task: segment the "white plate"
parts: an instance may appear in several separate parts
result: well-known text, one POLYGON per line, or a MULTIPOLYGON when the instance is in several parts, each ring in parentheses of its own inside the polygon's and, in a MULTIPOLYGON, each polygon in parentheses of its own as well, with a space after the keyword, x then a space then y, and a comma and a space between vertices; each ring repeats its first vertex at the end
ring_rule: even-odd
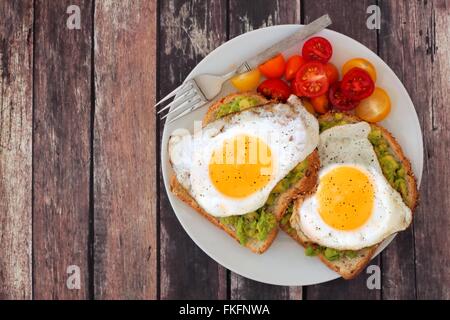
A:
MULTIPOLYGON (((162 143, 162 169, 164 181, 170 202, 182 226, 197 245, 213 259, 228 269, 245 277, 265 283, 280 285, 310 285, 324 282, 338 278, 338 274, 330 270, 316 258, 305 257, 303 248, 281 231, 271 247, 263 255, 258 255, 241 246, 224 232, 220 230, 178 199, 170 192, 169 179, 172 173, 167 154, 167 141, 172 131, 177 128, 185 128, 192 130, 194 121, 201 119, 207 106, 171 124, 165 126, 162 143)), ((372 51, 358 42, 342 34, 329 30, 325 30, 317 34, 327 38, 332 43, 334 52, 331 62, 340 68, 346 60, 357 57, 367 58, 375 65, 378 75, 377 84, 388 92, 392 102, 392 112, 381 124, 391 131, 403 148, 406 155, 411 161, 415 175, 420 183, 423 165, 423 149, 421 128, 412 102, 405 88, 391 69, 372 51)), ((263 49, 298 30, 302 25, 281 25, 256 30, 234 38, 213 51, 198 64, 188 77, 203 73, 223 74, 246 59, 255 55, 263 49)), ((296 47, 285 51, 286 56, 299 52, 302 42, 296 47)), ((226 85, 222 93, 223 96, 234 91, 230 85, 226 85)), ((378 253, 394 238, 392 237, 383 243, 378 253)))

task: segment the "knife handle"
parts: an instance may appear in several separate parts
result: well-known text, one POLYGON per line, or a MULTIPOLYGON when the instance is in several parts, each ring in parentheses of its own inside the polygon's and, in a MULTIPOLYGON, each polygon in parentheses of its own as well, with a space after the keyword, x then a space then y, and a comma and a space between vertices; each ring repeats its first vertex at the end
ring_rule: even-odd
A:
POLYGON ((312 35, 324 29, 332 23, 331 19, 328 14, 326 14, 317 19, 300 29, 300 30, 278 42, 266 49, 254 57, 244 62, 238 69, 237 73, 247 72, 273 57, 279 53, 292 47, 299 44, 302 41, 312 35))

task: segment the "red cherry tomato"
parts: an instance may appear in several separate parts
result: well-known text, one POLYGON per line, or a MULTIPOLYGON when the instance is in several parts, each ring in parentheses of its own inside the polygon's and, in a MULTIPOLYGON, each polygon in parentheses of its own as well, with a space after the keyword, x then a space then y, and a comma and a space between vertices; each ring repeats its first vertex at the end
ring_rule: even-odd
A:
POLYGON ((302 55, 306 60, 311 61, 317 61, 321 62, 325 64, 329 61, 331 57, 333 52, 331 44, 328 40, 322 37, 314 37, 307 40, 304 44, 302 50, 302 55))
POLYGON ((324 68, 330 85, 339 80, 339 73, 337 68, 331 63, 327 63, 324 68))
POLYGON ((296 73, 297 73, 301 66, 305 64, 305 61, 303 57, 299 55, 293 55, 287 60, 285 74, 285 79, 289 81, 295 78, 296 73))
POLYGON ((291 93, 290 87, 283 81, 279 79, 267 79, 260 84, 257 89, 258 93, 259 93, 270 99, 278 100, 283 102, 287 100, 291 93))
POLYGON ((329 100, 333 107, 339 110, 344 111, 348 111, 353 109, 356 108, 359 102, 354 100, 352 100, 347 97, 342 93, 341 86, 341 82, 339 81, 331 85, 329 92, 329 100))
POLYGON ((355 67, 346 73, 343 78, 341 85, 341 89, 344 95, 353 100, 360 100, 364 99, 368 97, 373 93, 375 86, 373 81, 368 72, 360 68, 355 67))
POLYGON ((309 62, 302 66, 296 75, 295 81, 293 85, 296 87, 294 91, 297 95, 302 96, 313 98, 324 94, 328 90, 329 86, 328 80, 324 69, 323 64, 316 62, 309 62))
POLYGON ((262 64, 258 67, 260 72, 267 78, 271 79, 274 78, 281 78, 283 75, 285 71, 285 64, 286 66, 285 60, 282 54, 278 54, 278 55, 270 59, 262 64))

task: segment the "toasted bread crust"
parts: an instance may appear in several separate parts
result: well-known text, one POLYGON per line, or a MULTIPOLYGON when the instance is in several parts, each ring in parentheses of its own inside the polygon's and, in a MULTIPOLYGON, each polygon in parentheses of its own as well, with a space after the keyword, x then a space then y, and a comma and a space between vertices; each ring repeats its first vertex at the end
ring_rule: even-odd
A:
MULTIPOLYGON (((358 257, 352 258, 343 258, 333 261, 328 260, 324 255, 318 253, 318 258, 328 267, 334 271, 340 274, 344 279, 349 280, 355 278, 365 267, 370 261, 375 252, 379 245, 376 245, 371 247, 362 249, 358 251, 358 257)), ((296 241, 305 248, 314 243, 310 242, 306 236, 307 235, 300 235, 297 230, 293 232, 289 230, 290 226, 288 224, 284 225, 280 224, 280 228, 296 241)))
POLYGON ((270 101, 263 96, 257 93, 253 92, 246 92, 244 93, 234 93, 226 96, 216 102, 210 106, 203 119, 203 126, 206 126, 207 124, 216 120, 216 114, 221 105, 225 104, 231 101, 235 98, 239 96, 244 96, 251 97, 259 99, 262 102, 256 106, 267 104, 270 101))
MULTIPOLYGON (((345 279, 349 280, 355 278, 367 265, 371 260, 379 245, 372 246, 358 251, 358 256, 354 258, 343 258, 333 261, 328 260, 324 255, 320 254, 318 256, 321 261, 331 269, 338 273, 345 279)), ((401 162, 404 167, 406 172, 408 193, 408 198, 404 201, 413 212, 417 205, 418 201, 418 193, 416 180, 409 160, 405 156, 399 144, 389 131, 383 127, 377 124, 370 124, 381 130, 383 136, 387 141, 397 160, 401 162)), ((292 230, 291 224, 280 225, 281 229, 285 232, 305 248, 313 243, 306 237, 307 236, 296 230, 292 230)), ((343 120, 349 123, 355 123, 363 121, 355 116, 350 114, 344 114, 343 120)), ((334 113, 330 112, 319 117, 319 121, 334 121, 334 113)), ((297 200, 297 205, 301 205, 302 199, 297 200)))

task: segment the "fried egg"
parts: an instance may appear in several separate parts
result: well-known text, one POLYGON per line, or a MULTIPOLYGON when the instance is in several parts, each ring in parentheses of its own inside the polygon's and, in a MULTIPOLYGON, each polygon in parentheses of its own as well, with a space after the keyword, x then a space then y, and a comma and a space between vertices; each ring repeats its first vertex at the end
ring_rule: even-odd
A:
POLYGON ((321 161, 317 191, 311 196, 295 204, 294 211, 297 216, 296 223, 298 227, 311 241, 323 246, 339 250, 357 250, 374 245, 382 241, 392 234, 405 229, 409 226, 412 220, 412 212, 403 201, 401 195, 392 187, 384 176, 372 146, 367 138, 371 128, 369 124, 365 122, 360 123, 337 126, 325 131, 320 135, 319 154, 321 161))
POLYGON ((169 140, 169 157, 177 179, 202 208, 208 213, 217 217, 222 217, 245 214, 257 210, 265 204, 272 189, 282 179, 299 163, 305 159, 317 146, 319 141, 318 122, 312 115, 307 112, 296 97, 291 97, 288 104, 273 104, 246 110, 215 121, 191 135, 187 130, 175 130, 169 140))

